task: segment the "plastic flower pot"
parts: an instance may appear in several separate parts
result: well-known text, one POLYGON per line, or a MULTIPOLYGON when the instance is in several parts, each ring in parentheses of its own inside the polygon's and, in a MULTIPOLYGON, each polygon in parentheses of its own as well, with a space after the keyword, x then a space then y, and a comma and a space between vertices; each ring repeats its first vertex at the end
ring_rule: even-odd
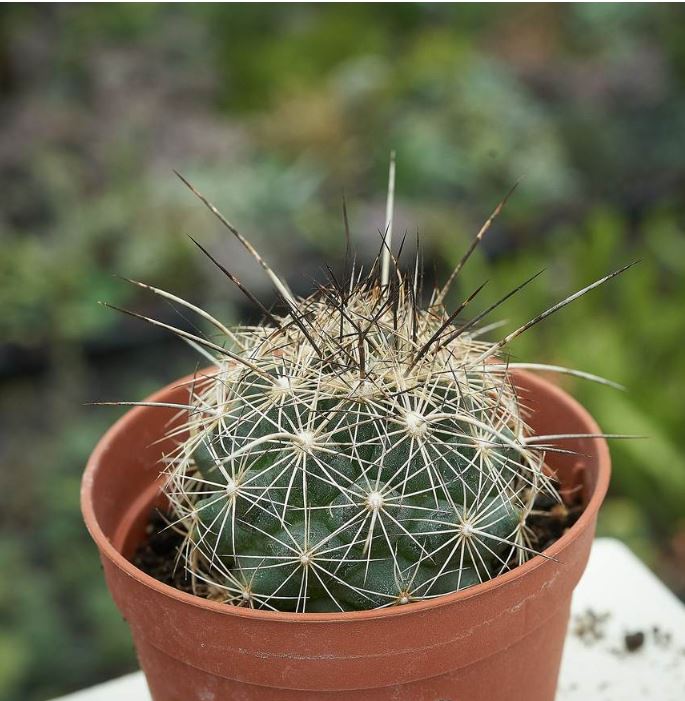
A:
MULTIPOLYGON (((160 440, 177 410, 138 406, 121 418, 98 443, 87 465, 82 484, 82 511, 88 528, 99 549, 109 590, 130 628, 154 701, 553 701, 573 590, 584 570, 594 536, 597 513, 607 490, 610 471, 609 451, 603 439, 577 438, 558 443, 576 454, 548 453, 548 462, 562 483, 562 493, 580 489, 586 506, 578 521, 541 555, 488 582, 435 599, 378 610, 329 614, 283 613, 235 607, 202 599, 167 586, 140 571, 129 560, 143 538, 151 507, 161 499, 160 459, 172 446, 160 440)), ((528 421, 536 434, 598 433, 598 426, 582 406, 555 385, 524 372, 516 372, 515 381, 521 400, 532 411, 528 421)), ((183 402, 187 391, 176 382, 153 395, 152 401, 183 402)))

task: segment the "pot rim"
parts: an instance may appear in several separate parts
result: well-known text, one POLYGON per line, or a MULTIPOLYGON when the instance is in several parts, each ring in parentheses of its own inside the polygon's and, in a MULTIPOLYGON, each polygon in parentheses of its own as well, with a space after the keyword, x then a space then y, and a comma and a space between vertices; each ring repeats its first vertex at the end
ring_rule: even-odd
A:
MULTIPOLYGON (((484 596, 525 576, 544 564, 547 559, 554 559, 592 523, 608 490, 610 475, 610 458, 608 446, 604 438, 596 438, 598 466, 596 483, 590 498, 578 520, 557 540, 540 554, 511 570, 492 579, 456 592, 401 606, 346 612, 314 613, 273 611, 238 607, 212 601, 184 592, 164 583, 145 573, 124 557, 112 544, 101 528, 95 515, 92 488, 103 454, 114 436, 131 429, 142 414, 154 408, 147 406, 135 406, 118 419, 99 440, 89 458, 82 478, 80 497, 82 514, 87 528, 101 554, 127 575, 161 595, 185 604, 220 614, 256 620, 287 623, 350 623, 418 614, 426 610, 448 606, 479 596, 484 596)), ((543 386, 553 395, 553 400, 567 405, 587 423, 590 433, 601 433, 599 426, 590 413, 574 398, 558 386, 545 379, 526 371, 516 370, 511 375, 525 378, 532 391, 543 386)), ((165 394, 183 384, 189 378, 181 378, 156 391, 144 401, 150 402, 159 401, 165 394)))

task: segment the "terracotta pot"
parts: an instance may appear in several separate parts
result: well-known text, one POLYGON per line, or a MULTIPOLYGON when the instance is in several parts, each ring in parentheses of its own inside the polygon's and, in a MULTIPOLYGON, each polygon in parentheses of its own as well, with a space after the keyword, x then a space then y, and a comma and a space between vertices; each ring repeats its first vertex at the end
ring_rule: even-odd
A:
MULTIPOLYGON (((543 554, 491 581, 445 597, 388 609, 336 614, 278 613, 237 608, 185 594, 144 574, 128 561, 141 539, 152 504, 160 498, 159 457, 171 447, 159 441, 176 410, 137 406, 120 419, 99 442, 88 463, 82 483, 82 508, 86 524, 99 549, 111 595, 131 627, 140 662, 156 701, 553 701, 572 593, 585 567, 594 535, 597 512, 608 487, 611 460, 604 440, 581 438, 562 443, 578 455, 550 453, 549 460, 567 490, 581 485, 587 507, 575 525, 543 554)), ((591 416, 571 397, 545 380, 520 372, 515 382, 531 411, 530 423, 537 434, 593 433, 599 430, 591 416)), ((176 384, 157 392, 151 401, 182 402, 186 390, 176 384)))

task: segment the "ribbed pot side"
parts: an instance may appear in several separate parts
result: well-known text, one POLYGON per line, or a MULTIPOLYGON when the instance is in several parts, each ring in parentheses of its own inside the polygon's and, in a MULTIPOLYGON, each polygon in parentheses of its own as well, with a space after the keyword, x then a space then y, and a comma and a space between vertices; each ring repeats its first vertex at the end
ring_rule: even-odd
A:
MULTIPOLYGON (((192 596, 156 581, 127 561, 142 537, 150 508, 160 494, 160 456, 171 451, 171 443, 158 442, 177 410, 138 406, 121 418, 102 438, 91 455, 83 478, 81 498, 85 522, 99 549, 109 590, 129 625, 154 701, 550 701, 554 699, 572 592, 584 570, 594 535, 597 512, 607 490, 611 459, 604 439, 578 438, 558 444, 576 454, 548 453, 548 458, 566 490, 582 488, 586 507, 579 520, 551 547, 522 566, 491 581, 445 597, 387 609, 335 614, 280 613, 237 608, 192 596)), ((514 379, 522 401, 531 411, 528 421, 537 434, 598 433, 598 426, 581 405, 557 387, 528 373, 517 372, 514 379)), ((157 392, 150 401, 183 402, 188 392, 180 381, 157 392)))

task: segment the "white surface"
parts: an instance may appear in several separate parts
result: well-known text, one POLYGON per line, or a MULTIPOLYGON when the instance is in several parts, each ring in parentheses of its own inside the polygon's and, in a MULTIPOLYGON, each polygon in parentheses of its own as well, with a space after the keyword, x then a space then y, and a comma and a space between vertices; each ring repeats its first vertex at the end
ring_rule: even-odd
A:
MULTIPOLYGON (((564 655, 557 701, 685 701, 685 608, 643 564, 620 542, 609 539, 598 539, 594 544, 588 567, 574 595, 571 620, 564 655), (609 616, 597 628, 601 635, 599 639, 584 642, 574 631, 577 622, 588 610, 609 616), (645 632, 645 641, 641 648, 632 653, 626 652, 624 635, 638 630, 645 632), (657 640, 652 630, 656 625, 662 634, 671 635, 670 641, 657 640)), ((151 701, 142 673, 138 672, 62 698, 60 701, 151 701)))
POLYGON ((571 620, 564 653, 557 701, 685 701, 685 607, 622 543, 611 539, 600 539, 595 542, 588 567, 574 594, 571 620), (598 614, 610 614, 601 628, 603 638, 586 644, 573 632, 578 620, 589 609, 598 614), (645 643, 636 652, 628 653, 625 647, 625 633, 645 632, 645 643), (663 634, 670 635, 670 642, 659 641, 652 630, 656 625, 663 634))
POLYGON ((152 701, 142 672, 136 672, 82 691, 61 698, 54 701, 152 701))

